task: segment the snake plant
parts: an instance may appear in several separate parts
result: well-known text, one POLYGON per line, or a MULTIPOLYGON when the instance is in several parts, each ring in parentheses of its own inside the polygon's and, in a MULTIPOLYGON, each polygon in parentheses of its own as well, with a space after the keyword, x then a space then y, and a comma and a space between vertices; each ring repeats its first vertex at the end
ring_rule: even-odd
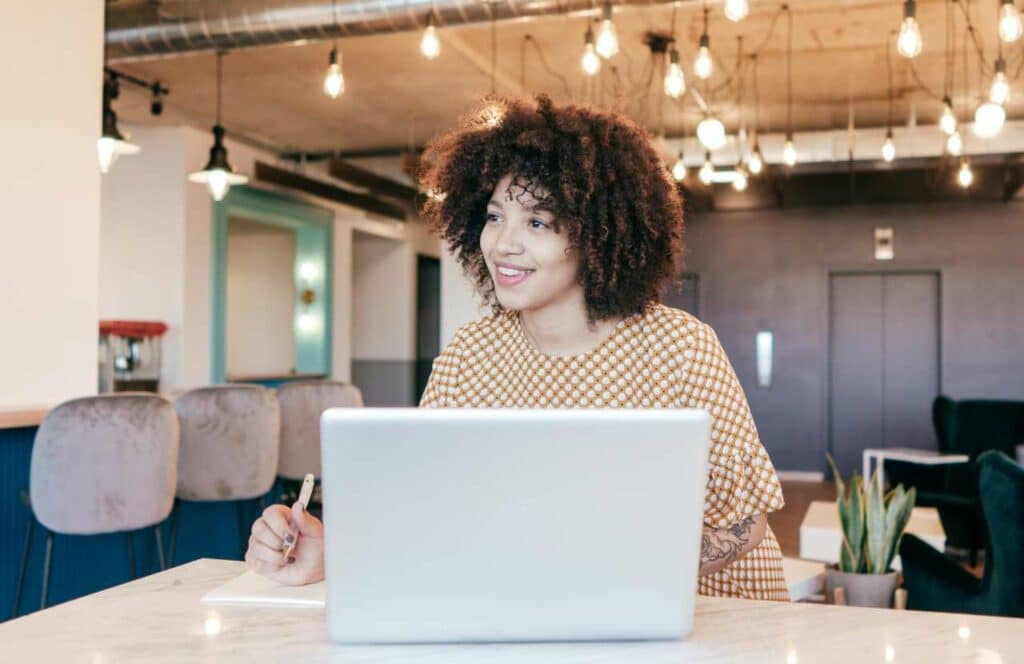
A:
POLYGON ((855 472, 850 481, 850 489, 848 495, 845 485, 830 455, 828 461, 832 469, 837 487, 837 504, 843 535, 839 559, 839 570, 843 572, 875 574, 884 574, 890 571, 891 562, 897 551, 916 499, 916 488, 905 490, 902 483, 885 495, 881 484, 878 467, 866 483, 855 472))

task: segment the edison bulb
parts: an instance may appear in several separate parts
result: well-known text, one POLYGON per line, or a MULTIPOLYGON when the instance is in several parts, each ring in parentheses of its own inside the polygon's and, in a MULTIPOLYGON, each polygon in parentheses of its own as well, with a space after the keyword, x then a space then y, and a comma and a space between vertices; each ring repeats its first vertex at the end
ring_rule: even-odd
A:
POLYGON ((1003 0, 999 14, 999 35, 1002 40, 1007 43, 1011 43, 1019 39, 1024 31, 1024 25, 1019 11, 1015 5, 1013 0, 1003 0))
POLYGON ((733 179, 732 184, 734 190, 741 192, 746 190, 748 185, 748 178, 746 173, 743 168, 738 168, 733 179))
POLYGON ((891 134, 887 135, 882 147, 882 157, 886 162, 890 162, 894 160, 896 152, 894 142, 891 134))
POLYGON ((683 159, 682 153, 680 153, 679 157, 673 165, 671 171, 673 178, 678 182, 683 181, 687 175, 687 169, 683 159))
POLYGON ((594 44, 591 42, 585 45, 584 53, 581 59, 581 66, 585 74, 589 76, 593 76, 599 73, 601 66, 600 58, 596 52, 594 44))
POLYGON ((726 141, 726 135, 724 126, 720 120, 713 116, 706 116, 698 125, 696 131, 698 138, 703 146, 709 150, 716 150, 722 147, 726 141))
POLYGON ((332 48, 329 66, 324 81, 324 90, 327 95, 335 99, 344 92, 344 78, 341 67, 340 56, 336 50, 332 48))
POLYGON ((957 125, 957 121, 949 100, 948 97, 944 102, 944 107, 939 122, 940 129, 947 135, 951 135, 956 131, 957 125))
POLYGON ((748 0, 725 0, 724 11, 727 18, 732 21, 739 22, 748 16, 749 12, 749 4, 748 0))
POLYGON ((754 175, 759 175, 763 169, 763 159, 760 152, 759 146, 755 143, 755 145, 752 153, 748 160, 747 165, 749 172, 754 175))
MULTIPOLYGON (((708 45, 702 44, 699 49, 694 64, 694 69, 696 76, 703 80, 709 79, 713 72, 713 63, 708 45)), ((701 40, 704 41, 704 36, 701 40)))
POLYGON ((990 138, 998 134, 1001 130, 1005 121, 1006 116, 1005 109, 1000 105, 990 101, 979 106, 976 110, 974 118, 973 129, 974 133, 981 137, 990 138))
POLYGON ((698 176, 701 182, 706 186, 711 184, 714 172, 714 168, 708 155, 705 160, 699 171, 698 176))
POLYGON ((946 140, 946 151, 953 156, 960 156, 962 152, 962 139, 959 130, 955 130, 946 140))
POLYGON ((795 166, 797 159, 797 155, 793 141, 791 138, 787 138, 783 150, 783 160, 786 165, 790 167, 795 166))
POLYGON ((433 24, 429 24, 425 29, 420 45, 421 53, 428 59, 433 60, 439 56, 441 48, 441 44, 437 33, 436 28, 433 24))
POLYGON ((899 53, 906 58, 913 58, 920 54, 922 47, 922 39, 918 23, 913 16, 906 16, 901 25, 897 44, 899 53))
POLYGON ((686 86, 684 73, 679 63, 679 59, 678 52, 673 48, 670 54, 670 62, 664 80, 664 90, 666 94, 673 99, 677 99, 685 93, 686 86))
POLYGON ((958 184, 963 188, 969 188, 973 182, 973 173, 968 162, 966 161, 962 161, 957 176, 958 184))
POLYGON ((989 100, 993 103, 1003 105, 1009 100, 1010 88, 1005 72, 997 70, 990 88, 989 95, 989 100))
POLYGON ((619 45, 615 27, 610 17, 610 10, 607 17, 603 19, 597 36, 596 45, 596 51, 603 58, 608 59, 619 53, 619 45))

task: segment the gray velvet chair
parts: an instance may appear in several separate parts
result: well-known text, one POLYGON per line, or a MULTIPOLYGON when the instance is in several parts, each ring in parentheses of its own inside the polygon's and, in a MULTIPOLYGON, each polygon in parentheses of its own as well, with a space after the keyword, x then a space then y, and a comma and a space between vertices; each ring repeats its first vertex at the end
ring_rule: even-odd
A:
POLYGON ((249 535, 248 520, 244 513, 245 501, 263 502, 275 479, 278 464, 280 424, 278 402, 273 391, 260 386, 232 384, 200 388, 182 394, 175 402, 181 431, 175 507, 171 522, 171 541, 167 558, 172 565, 181 512, 181 502, 208 502, 235 501, 240 539, 244 550, 249 535))
POLYGON ((136 575, 132 532, 144 528, 153 529, 160 569, 164 568, 159 524, 165 520, 172 509, 177 475, 178 421, 171 403, 156 395, 145 393, 121 393, 72 400, 59 405, 46 416, 36 434, 32 451, 29 490, 32 515, 27 529, 12 615, 17 616, 34 527, 37 520, 47 534, 40 607, 45 609, 56 535, 93 535, 126 532, 132 576, 136 575))
POLYGON ((296 381, 278 387, 278 398, 281 410, 281 451, 277 474, 281 477, 292 480, 302 479, 306 473, 312 473, 319 478, 321 473, 320 446, 320 417, 326 409, 337 407, 363 407, 363 401, 361 391, 352 384, 329 381, 296 381))

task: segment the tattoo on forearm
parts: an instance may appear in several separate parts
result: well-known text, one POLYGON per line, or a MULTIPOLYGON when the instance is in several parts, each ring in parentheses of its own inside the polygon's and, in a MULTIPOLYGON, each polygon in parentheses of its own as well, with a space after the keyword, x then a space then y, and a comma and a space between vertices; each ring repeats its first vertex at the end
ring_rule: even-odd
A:
POLYGON ((702 535, 701 552, 700 558, 702 565, 721 560, 725 560, 727 565, 736 560, 743 549, 750 541, 751 534, 755 521, 754 517, 747 517, 739 522, 723 529, 705 529, 702 535))

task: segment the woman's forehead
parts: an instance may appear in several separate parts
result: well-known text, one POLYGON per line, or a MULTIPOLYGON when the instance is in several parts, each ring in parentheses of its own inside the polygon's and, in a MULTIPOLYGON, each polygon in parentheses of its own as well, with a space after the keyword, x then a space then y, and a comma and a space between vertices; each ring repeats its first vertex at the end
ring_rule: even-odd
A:
POLYGON ((552 210, 555 203, 549 189, 535 178, 521 175, 506 175, 497 184, 491 198, 491 202, 511 202, 519 204, 523 208, 533 210, 552 210))

